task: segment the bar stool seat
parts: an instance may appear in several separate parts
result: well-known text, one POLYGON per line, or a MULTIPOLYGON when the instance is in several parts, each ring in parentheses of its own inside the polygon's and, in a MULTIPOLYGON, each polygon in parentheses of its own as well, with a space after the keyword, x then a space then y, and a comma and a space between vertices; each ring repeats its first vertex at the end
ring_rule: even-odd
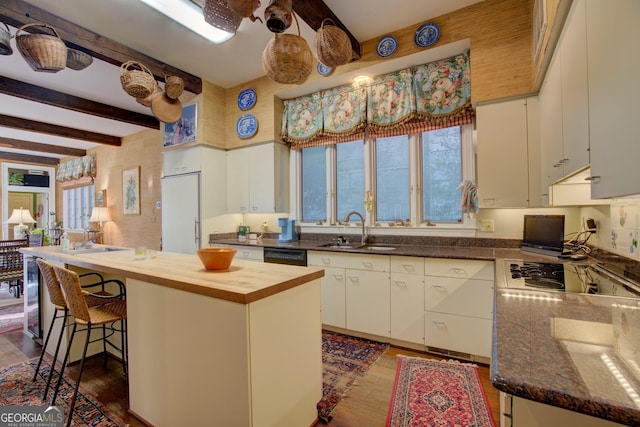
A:
MULTIPOLYGON (((46 400, 51 383, 62 339, 69 315, 68 308, 62 290, 60 283, 55 273, 53 265, 47 262, 42 259, 38 258, 36 262, 46 285, 49 294, 49 298, 54 308, 53 314, 50 325, 39 359, 32 381, 36 381, 53 329, 57 319, 63 319, 63 324, 61 327, 46 385, 43 395, 43 400, 46 400)), ((99 273, 92 272, 81 275, 80 277, 97 277, 98 282, 82 285, 82 294, 86 302, 89 307, 94 307, 118 301, 124 301, 126 295, 124 285, 121 281, 113 279, 107 280, 99 273), (118 294, 112 294, 106 290, 107 284, 114 283, 118 286, 119 290, 118 294), (86 289, 96 288, 99 287, 98 291, 94 293, 89 293, 86 289)), ((106 344, 104 350, 106 353, 106 344)))
MULTIPOLYGON (((89 343, 99 340, 91 340, 91 332, 94 327, 101 327, 104 333, 104 326, 108 326, 110 331, 109 335, 104 334, 100 339, 105 345, 109 345, 121 352, 123 368, 126 376, 127 353, 126 326, 126 304, 124 300, 116 299, 106 304, 93 307, 89 307, 81 286, 79 275, 75 272, 62 267, 54 266, 54 270, 62 288, 69 312, 74 318, 73 328, 69 343, 63 362, 61 372, 63 373, 68 360, 69 354, 76 332, 87 331, 77 379, 66 425, 70 426, 73 413, 86 358, 89 343), (117 332, 121 332, 121 346, 118 350, 107 338, 117 332), (116 328, 116 323, 120 323, 121 329, 116 328)), ((56 400, 63 376, 61 373, 57 382, 51 403, 52 407, 56 400)))

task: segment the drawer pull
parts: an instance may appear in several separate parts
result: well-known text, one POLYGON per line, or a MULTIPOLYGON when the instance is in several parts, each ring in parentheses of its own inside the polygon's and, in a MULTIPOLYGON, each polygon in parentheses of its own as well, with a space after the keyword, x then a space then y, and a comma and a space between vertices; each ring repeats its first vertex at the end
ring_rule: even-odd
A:
POLYGON ((322 258, 322 263, 325 265, 331 265, 331 260, 328 258, 322 258))
POLYGON ((349 278, 352 283, 357 283, 355 284, 359 283, 359 277, 357 276, 349 276, 349 278))
POLYGON ((433 321, 433 324, 439 329, 447 329, 446 327, 446 323, 443 321, 433 321))
POLYGON ((373 269, 373 263, 371 262, 363 262, 363 266, 367 269, 373 269))
POLYGON ((456 274, 460 276, 468 276, 468 275, 464 268, 454 267, 449 270, 456 274))
POLYGON ((436 291, 441 292, 446 292, 446 288, 444 286, 440 285, 432 285, 432 286, 436 291))
POLYGON ((411 265, 403 264, 402 267, 403 267, 405 271, 414 272, 415 272, 413 265, 411 265))
POLYGON ((407 287, 406 282, 402 281, 395 281, 395 283, 398 287, 402 287, 406 288, 407 287))
POLYGON ((247 251, 243 251, 242 253, 242 257, 244 258, 248 258, 249 256, 249 252, 247 251))
POLYGON ((340 281, 340 282, 344 280, 343 275, 336 274, 335 276, 334 274, 334 277, 336 281, 340 281))

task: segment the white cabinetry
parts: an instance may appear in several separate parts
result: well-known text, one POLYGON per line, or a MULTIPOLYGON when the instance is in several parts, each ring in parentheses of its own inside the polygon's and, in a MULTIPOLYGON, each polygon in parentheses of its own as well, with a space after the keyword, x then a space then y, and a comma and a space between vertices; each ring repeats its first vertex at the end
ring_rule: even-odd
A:
POLYGON ((537 98, 533 97, 477 106, 476 110, 478 157, 478 194, 480 208, 509 208, 537 206, 540 204, 539 185, 536 179, 539 169, 539 158, 537 153, 538 141, 538 117, 537 98))
POLYGON ((242 260, 251 261, 263 262, 264 258, 263 254, 264 252, 262 247, 251 246, 247 246, 231 244, 217 244, 214 246, 221 247, 234 247, 237 251, 234 257, 236 259, 242 260))
POLYGON ((227 159, 228 177, 227 208, 229 213, 263 213, 288 212, 289 179, 289 164, 288 160, 289 152, 287 147, 278 143, 268 143, 260 145, 231 150, 227 152, 227 159))
POLYGON ((564 427, 569 426, 592 427, 612 427, 621 425, 607 420, 571 411, 561 408, 541 403, 510 395, 500 392, 501 408, 501 418, 500 423, 501 427, 564 427))
POLYGON ((573 173, 589 164, 589 103, 587 63, 586 24, 585 2, 576 1, 570 11, 557 48, 546 75, 545 80, 539 94, 540 112, 541 160, 543 194, 555 182, 568 175, 573 173))
POLYGON ((390 334, 391 338, 420 344, 424 345, 424 259, 419 257, 391 256, 390 300, 391 304, 391 323, 390 334))
POLYGON ((637 46, 637 42, 640 38, 640 2, 636 0, 620 0, 613 2, 590 0, 587 4, 587 45, 589 101, 589 126, 591 150, 591 174, 594 179, 591 182, 592 198, 605 198, 640 193, 640 181, 636 176, 640 154, 640 144, 638 144, 637 123, 640 116, 640 82, 637 78, 640 74, 640 51, 637 46))
POLYGON ((213 231, 213 221, 215 217, 226 213, 226 151, 204 146, 193 146, 186 148, 163 152, 162 205, 162 234, 163 250, 173 252, 192 253, 203 244, 202 236, 213 231))
POLYGON ((309 265, 325 267, 325 275, 322 280, 322 300, 323 324, 340 327, 355 331, 387 337, 390 329, 389 256, 322 252, 315 252, 311 251, 307 253, 309 265))
POLYGON ((427 346, 486 357, 491 357, 494 282, 494 262, 469 260, 435 259, 427 258, 425 262, 425 342, 427 346))

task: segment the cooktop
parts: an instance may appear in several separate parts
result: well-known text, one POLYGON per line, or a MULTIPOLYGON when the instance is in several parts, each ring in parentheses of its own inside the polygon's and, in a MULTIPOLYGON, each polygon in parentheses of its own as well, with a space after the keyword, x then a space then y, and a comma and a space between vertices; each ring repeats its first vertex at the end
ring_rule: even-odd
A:
POLYGON ((505 284, 507 288, 585 293, 591 294, 640 298, 640 284, 636 277, 629 277, 628 273, 615 264, 599 263, 579 263, 569 262, 565 263, 533 262, 518 260, 505 260, 504 270, 505 274, 505 284))

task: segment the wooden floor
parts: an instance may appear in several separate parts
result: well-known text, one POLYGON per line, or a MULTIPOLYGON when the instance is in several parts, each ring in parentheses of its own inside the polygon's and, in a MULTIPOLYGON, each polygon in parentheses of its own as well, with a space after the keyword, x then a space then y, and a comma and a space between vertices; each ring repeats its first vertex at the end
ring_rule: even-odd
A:
MULTIPOLYGON (((429 358, 442 359, 442 357, 399 348, 391 347, 352 388, 336 409, 330 423, 318 422, 316 426, 345 427, 371 427, 384 426, 392 391, 397 361, 395 355, 400 354, 429 358)), ((87 361, 81 384, 100 401, 133 427, 145 425, 128 413, 128 386, 122 374, 122 368, 116 361, 110 360, 105 369, 102 357, 87 361)), ((15 331, 0 335, 0 368, 31 358, 40 356, 40 346, 20 331, 15 331)), ((479 372, 496 426, 499 422, 499 393, 490 383, 489 366, 479 365, 479 372)), ((67 369, 72 378, 76 378, 78 366, 77 364, 67 369)))

